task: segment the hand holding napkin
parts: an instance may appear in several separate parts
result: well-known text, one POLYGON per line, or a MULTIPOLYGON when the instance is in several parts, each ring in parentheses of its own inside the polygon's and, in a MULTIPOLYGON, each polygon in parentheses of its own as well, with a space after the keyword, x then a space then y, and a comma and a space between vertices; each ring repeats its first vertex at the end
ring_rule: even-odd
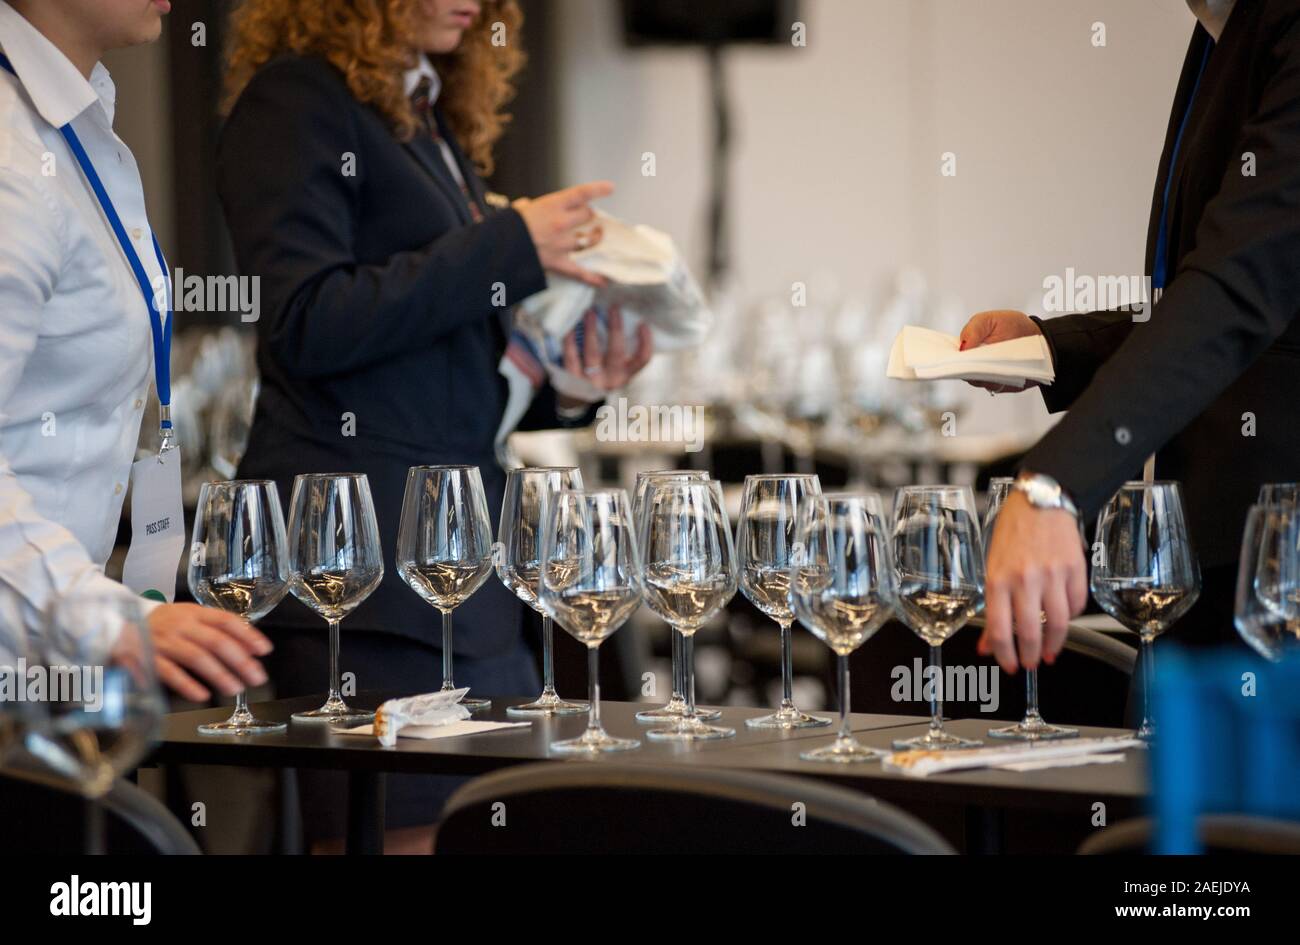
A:
POLYGON ((998 384, 1023 388, 1029 381, 1049 386, 1054 381, 1054 369, 1046 340, 1040 333, 961 351, 958 337, 919 327, 905 326, 896 337, 891 349, 887 371, 887 377, 906 380, 923 380, 949 378, 998 384))

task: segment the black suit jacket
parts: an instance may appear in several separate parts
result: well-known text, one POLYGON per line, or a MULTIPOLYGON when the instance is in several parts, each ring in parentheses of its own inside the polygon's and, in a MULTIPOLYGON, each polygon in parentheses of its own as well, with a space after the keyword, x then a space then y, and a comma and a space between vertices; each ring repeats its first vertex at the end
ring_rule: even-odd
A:
POLYGON ((1146 321, 1135 321, 1127 311, 1071 315, 1041 322, 1056 362, 1056 381, 1042 393, 1050 410, 1070 412, 1025 457, 1023 468, 1052 475, 1074 494, 1086 516, 1093 516, 1124 480, 1138 475, 1146 457, 1157 450, 1156 477, 1183 481, 1193 538, 1204 566, 1235 563, 1246 511, 1262 482, 1300 480, 1300 326, 1295 317, 1300 311, 1300 3, 1295 0, 1244 0, 1236 5, 1206 66, 1187 124, 1175 167, 1169 160, 1210 36, 1198 25, 1192 38, 1176 94, 1156 184, 1147 247, 1146 272, 1151 273, 1166 181, 1172 176, 1168 215, 1168 286, 1146 321))
MULTIPOLYGON (((523 219, 513 210, 492 210, 485 206, 483 185, 444 125, 442 129, 485 220, 477 224, 437 145, 428 135, 400 143, 378 112, 354 99, 339 72, 320 58, 285 56, 261 68, 241 95, 221 133, 217 181, 240 271, 262 280, 257 360, 262 384, 240 477, 275 479, 287 504, 294 474, 338 470, 368 474, 386 557, 382 586, 345 621, 349 630, 384 630, 439 644, 438 615, 401 582, 393 560, 407 468, 417 464, 469 463, 480 467, 495 528, 505 479, 493 454, 493 441, 505 404, 505 382, 496 369, 506 338, 500 290, 509 306, 546 287, 545 277, 523 219)), ((521 604, 493 579, 457 611, 456 651, 472 657, 500 654, 517 645, 524 615, 521 604)), ((322 627, 321 618, 288 599, 265 622, 272 625, 322 627)), ((552 388, 541 389, 520 428, 558 425, 552 388)))

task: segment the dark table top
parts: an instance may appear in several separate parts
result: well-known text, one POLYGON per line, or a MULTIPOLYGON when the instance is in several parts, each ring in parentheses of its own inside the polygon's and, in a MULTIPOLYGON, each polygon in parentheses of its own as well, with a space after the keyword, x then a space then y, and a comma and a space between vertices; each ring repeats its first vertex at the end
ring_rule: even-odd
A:
MULTIPOLYGON (((674 764, 760 771, 807 776, 866 791, 887 800, 923 800, 935 803, 1039 808, 1083 814, 1097 802, 1115 805, 1127 812, 1139 808, 1147 790, 1145 751, 1131 748, 1121 763, 1017 772, 983 769, 916 778, 882 770, 878 762, 844 765, 802 761, 799 753, 833 741, 836 726, 787 732, 746 728, 744 719, 769 713, 770 709, 725 707, 718 723, 736 729, 736 737, 690 744, 650 741, 643 736, 653 727, 633 719, 646 703, 603 702, 601 707, 604 726, 612 735, 641 738, 640 749, 608 754, 592 760, 556 755, 549 750, 550 742, 582 733, 587 715, 534 719, 530 727, 435 740, 401 739, 390 749, 367 737, 333 733, 327 724, 290 722, 287 732, 260 736, 207 736, 198 734, 197 725, 226 718, 229 708, 182 712, 166 716, 161 743, 152 756, 152 763, 183 763, 267 767, 295 767, 397 773, 478 775, 516 764, 553 760, 575 763, 674 764)), ((893 739, 924 733, 929 721, 913 716, 853 714, 850 722, 860 742, 888 749, 893 739)), ((257 716, 286 721, 293 712, 316 707, 324 700, 320 695, 255 704, 257 716)), ((980 739, 999 719, 952 720, 945 725, 956 734, 980 739)), ((474 713, 475 720, 520 721, 506 716, 505 706, 527 702, 528 698, 497 697, 490 708, 474 713)), ((394 694, 364 692, 348 700, 354 707, 372 709, 394 694)), ((1127 734, 1118 730, 1082 728, 1083 736, 1127 734)))

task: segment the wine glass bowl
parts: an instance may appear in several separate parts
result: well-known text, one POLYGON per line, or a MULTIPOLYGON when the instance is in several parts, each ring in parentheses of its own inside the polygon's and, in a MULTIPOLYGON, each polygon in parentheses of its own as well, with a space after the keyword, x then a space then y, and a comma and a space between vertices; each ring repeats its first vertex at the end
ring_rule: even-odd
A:
POLYGON ((1278 661, 1300 650, 1300 514, 1294 504, 1258 505, 1249 510, 1241 549, 1234 612, 1234 625, 1244 641, 1267 660, 1278 661))
MULTIPOLYGON (((420 598, 440 611, 442 618, 443 692, 457 689, 453 677, 453 611, 486 583, 493 570, 491 526, 479 469, 468 465, 415 466, 408 469, 396 554, 397 565, 401 578, 420 598)), ((461 704, 474 711, 491 705, 489 700, 463 697, 461 704)))
MULTIPOLYGON (((287 594, 291 578, 285 525, 275 482, 264 480, 209 482, 201 486, 192 534, 187 572, 189 589, 198 603, 235 613, 252 623, 269 613, 287 594)), ((248 707, 246 695, 242 690, 236 697, 234 712, 227 720, 198 726, 200 735, 245 735, 266 734, 286 730, 287 724, 257 719, 248 707)))
POLYGON ((342 697, 339 660, 340 640, 339 623, 375 590, 384 576, 383 554, 367 475, 352 473, 299 474, 293 484, 289 525, 290 593, 326 620, 329 626, 330 685, 325 703, 318 709, 294 713, 292 719, 311 722, 322 721, 347 724, 369 721, 374 713, 351 710, 342 697))

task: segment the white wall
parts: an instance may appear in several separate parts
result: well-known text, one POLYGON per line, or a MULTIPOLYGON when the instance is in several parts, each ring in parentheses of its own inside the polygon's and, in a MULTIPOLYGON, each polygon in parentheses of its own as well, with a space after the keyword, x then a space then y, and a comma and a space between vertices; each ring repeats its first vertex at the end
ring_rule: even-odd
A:
MULTIPOLYGON (((756 297, 781 291, 798 278, 818 292, 820 273, 832 272, 844 291, 865 293, 901 264, 919 265, 935 290, 959 295, 969 309, 1029 306, 1049 274, 1063 274, 1067 266, 1091 275, 1141 273, 1147 214, 1172 96, 1194 21, 1183 0, 801 0, 807 48, 746 48, 726 54, 735 118, 732 242, 734 271, 744 292, 756 297), (957 154, 957 177, 940 175, 941 154, 957 154), (1106 24, 1106 47, 1091 44, 1095 22, 1106 24)), ((555 15, 562 18, 562 124, 557 131, 569 180, 609 178, 619 186, 610 211, 669 231, 702 269, 709 127, 707 76, 702 54, 689 50, 627 50, 620 42, 617 4, 610 0, 555 0, 555 15), (657 177, 641 176, 642 154, 655 152, 657 177)), ((1046 416, 1037 397, 972 398, 968 432, 1044 425, 1046 416)))

